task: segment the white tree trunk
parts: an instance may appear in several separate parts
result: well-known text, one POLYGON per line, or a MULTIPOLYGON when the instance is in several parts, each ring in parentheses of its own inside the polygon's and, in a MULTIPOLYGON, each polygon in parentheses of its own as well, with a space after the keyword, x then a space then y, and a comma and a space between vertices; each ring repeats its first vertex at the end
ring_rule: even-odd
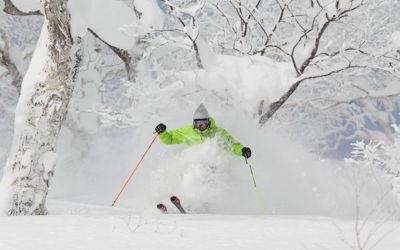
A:
POLYGON ((39 41, 27 73, 23 79, 21 96, 16 110, 15 131, 12 150, 8 159, 0 189, 0 195, 4 196, 2 200, 4 211, 9 215, 41 215, 47 213, 45 204, 51 178, 53 176, 56 159, 56 146, 57 138, 66 115, 68 106, 73 90, 73 78, 74 78, 71 55, 73 42, 70 33, 70 17, 67 7, 67 0, 42 0, 46 18, 39 41))

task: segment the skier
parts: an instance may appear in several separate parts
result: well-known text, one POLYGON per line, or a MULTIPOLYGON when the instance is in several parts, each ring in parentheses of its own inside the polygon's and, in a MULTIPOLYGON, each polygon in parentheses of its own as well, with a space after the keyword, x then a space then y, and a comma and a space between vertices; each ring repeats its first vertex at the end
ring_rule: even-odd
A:
POLYGON ((193 124, 179 129, 170 131, 166 131, 166 125, 161 123, 156 126, 155 130, 159 135, 162 142, 166 144, 182 144, 184 143, 190 146, 190 145, 199 144, 204 142, 208 139, 216 136, 220 136, 226 147, 232 152, 236 155, 240 156, 244 156, 246 158, 251 158, 251 151, 249 147, 244 147, 237 141, 224 129, 216 126, 214 119, 210 117, 208 112, 204 105, 201 103, 194 113, 193 124))
MULTIPOLYGON (((200 104, 194 113, 193 124, 176 130, 166 131, 166 125, 161 123, 156 126, 155 130, 159 135, 162 142, 166 144, 184 144, 191 145, 203 143, 208 139, 217 136, 219 136, 225 147, 236 155, 245 157, 246 159, 251 157, 251 151, 249 147, 244 147, 237 141, 224 129, 216 126, 213 118, 209 117, 209 113, 203 104, 200 104)), ((182 206, 178 197, 172 196, 170 200, 178 209, 182 213, 186 213, 182 206)), ((167 213, 167 207, 161 203, 156 206, 161 212, 167 213)))

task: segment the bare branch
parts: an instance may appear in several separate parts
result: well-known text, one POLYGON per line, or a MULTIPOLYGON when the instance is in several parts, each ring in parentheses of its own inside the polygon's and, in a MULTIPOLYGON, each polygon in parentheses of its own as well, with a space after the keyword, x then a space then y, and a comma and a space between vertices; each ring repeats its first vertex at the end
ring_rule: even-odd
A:
POLYGON ((296 90, 302 82, 306 80, 320 78, 329 76, 333 74, 336 74, 343 71, 356 68, 360 68, 360 66, 356 66, 348 65, 349 66, 343 68, 331 71, 326 73, 313 76, 304 77, 300 79, 297 80, 289 89, 278 101, 271 103, 268 111, 260 117, 259 121, 260 125, 264 125, 281 107, 290 97, 296 90))
POLYGON ((246 19, 243 15, 242 9, 243 7, 241 1, 237 4, 239 4, 239 6, 236 6, 231 0, 230 3, 235 10, 237 14, 240 19, 241 23, 241 29, 242 31, 241 36, 244 37, 247 35, 248 27, 248 23, 249 19, 245 20, 246 19))
MULTIPOLYGON (((186 32, 184 30, 183 32, 187 38, 191 41, 196 55, 197 65, 200 68, 204 68, 203 64, 201 60, 199 49, 196 41, 198 37, 199 36, 194 37, 194 38, 186 32)), ((175 9, 173 5, 169 3, 169 0, 163 0, 166 5, 169 9, 169 14, 177 19, 179 22, 184 28, 187 27, 187 26, 181 17, 176 16, 172 13, 175 9)), ((195 23, 195 19, 192 15, 191 17, 194 24, 195 23)))
MULTIPOLYGON (((284 15, 285 10, 287 6, 286 4, 284 7, 280 6, 281 11, 277 21, 272 29, 271 33, 268 35, 267 33, 267 38, 264 44, 265 47, 261 50, 261 54, 262 56, 264 55, 266 50, 268 47, 269 42, 272 36, 275 32, 279 23, 281 23, 284 15)), ((286 52, 284 52, 285 54, 291 56, 286 52)), ((284 50, 282 49, 281 49, 282 51, 284 50)), ((279 2, 277 3, 279 4, 279 2)))
MULTIPOLYGON (((333 17, 329 17, 327 13, 325 13, 326 19, 326 20, 321 28, 318 33, 314 41, 314 46, 309 56, 303 63, 299 70, 299 74, 303 74, 306 69, 314 59, 316 56, 319 49, 320 43, 320 41, 329 25, 333 22, 335 22, 347 16, 347 14, 357 9, 362 6, 363 2, 363 0, 359 3, 359 4, 351 8, 340 11, 339 6, 339 1, 336 2, 336 4, 337 14, 332 16, 333 17)), ((322 7, 321 11, 324 8, 322 7)))
POLYGON ((0 49, 0 65, 4 66, 5 67, 12 78, 12 82, 11 83, 16 89, 19 95, 21 88, 22 80, 23 78, 15 64, 12 60, 10 56, 10 45, 6 35, 6 32, 2 29, 0 27, 0 37, 3 41, 4 43, 4 47, 0 49))
POLYGON ((218 3, 214 5, 215 7, 221 15, 227 22, 231 28, 234 34, 236 34, 236 30, 235 30, 233 25, 230 22, 228 18, 218 5, 218 3))
POLYGON ((325 73, 317 74, 319 75, 307 76, 302 78, 301 81, 313 79, 325 77, 342 72, 346 70, 358 68, 366 68, 362 66, 360 66, 348 65, 348 66, 335 70, 325 73))
MULTIPOLYGON (((363 6, 364 2, 364 0, 361 0, 359 4, 358 4, 353 7, 348 8, 350 9, 346 9, 341 12, 338 12, 337 19, 338 20, 347 16, 348 14, 349 13, 355 10, 356 10, 362 6, 363 6)), ((350 2, 353 3, 353 1, 350 2)), ((339 9, 338 9, 339 11, 341 10, 339 9)))
POLYGON ((317 19, 322 12, 323 9, 321 9, 318 13, 318 14, 313 17, 313 20, 311 26, 308 30, 304 30, 304 33, 299 37, 297 41, 293 47, 291 51, 291 55, 290 57, 294 68, 298 76, 299 76, 305 71, 300 71, 297 65, 297 63, 294 57, 294 56, 296 49, 302 40, 308 36, 308 34, 314 30, 316 26, 317 20, 317 19))
POLYGON ((315 57, 318 51, 320 43, 320 39, 321 39, 328 26, 331 22, 335 20, 334 17, 332 18, 328 18, 327 20, 322 27, 317 36, 314 42, 314 47, 311 52, 310 56, 305 60, 299 70, 300 73, 303 74, 305 70, 309 65, 311 62, 315 57))
MULTIPOLYGON (((286 4, 286 7, 288 11, 291 15, 291 16, 295 21, 296 23, 300 28, 303 32, 306 32, 307 29, 303 27, 303 24, 302 26, 297 18, 297 15, 294 15, 294 14, 291 9, 290 9, 288 4, 286 4)), ((279 5, 280 5, 278 1, 276 1, 279 5)), ((282 10, 282 6, 280 6, 281 8, 282 10)), ((320 13, 322 9, 323 8, 321 8, 320 13)), ((319 14, 318 12, 318 14, 317 17, 319 14)))
POLYGON ((43 14, 38 10, 36 11, 24 12, 20 10, 13 4, 11 0, 4 0, 4 5, 5 3, 3 10, 6 13, 10 15, 19 16, 24 16, 37 15, 42 16, 43 14))
POLYGON ((129 52, 123 49, 118 48, 110 44, 99 36, 97 33, 92 30, 93 29, 88 28, 88 30, 91 34, 102 42, 106 45, 123 61, 127 74, 127 76, 130 81, 134 81, 134 72, 133 72, 136 68, 132 67, 132 63, 134 63, 134 59, 136 61, 129 52))

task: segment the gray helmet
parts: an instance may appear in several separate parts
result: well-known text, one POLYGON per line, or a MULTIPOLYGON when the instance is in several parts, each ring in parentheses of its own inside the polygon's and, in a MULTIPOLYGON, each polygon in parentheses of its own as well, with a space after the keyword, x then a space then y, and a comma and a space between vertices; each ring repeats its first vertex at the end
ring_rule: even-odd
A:
POLYGON ((203 104, 200 104, 194 113, 193 120, 200 119, 207 119, 209 118, 209 114, 207 110, 203 104))

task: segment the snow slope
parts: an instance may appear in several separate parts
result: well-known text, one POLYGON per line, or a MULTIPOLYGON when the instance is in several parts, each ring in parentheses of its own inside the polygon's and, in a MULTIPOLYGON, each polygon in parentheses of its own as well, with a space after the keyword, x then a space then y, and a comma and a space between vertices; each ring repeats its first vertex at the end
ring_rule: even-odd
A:
MULTIPOLYGON (((125 209, 50 201, 50 216, 24 217, 0 217, 0 250, 49 250, 58 249, 62 250, 89 249, 103 250, 114 249, 144 249, 148 250, 155 249, 175 250, 180 249, 209 249, 221 250, 243 249, 262 250, 266 249, 283 250, 295 250, 299 249, 316 250, 340 250, 351 249, 349 245, 356 246, 354 227, 354 221, 348 220, 340 220, 322 217, 266 216, 194 215, 138 213, 125 209)), ((367 249, 375 244, 384 234, 389 233, 373 248, 377 250, 396 250, 400 244, 400 232, 396 223, 387 221, 372 237, 367 243, 367 249)), ((368 232, 375 225, 374 221, 370 221, 361 235, 362 244, 368 232)))

